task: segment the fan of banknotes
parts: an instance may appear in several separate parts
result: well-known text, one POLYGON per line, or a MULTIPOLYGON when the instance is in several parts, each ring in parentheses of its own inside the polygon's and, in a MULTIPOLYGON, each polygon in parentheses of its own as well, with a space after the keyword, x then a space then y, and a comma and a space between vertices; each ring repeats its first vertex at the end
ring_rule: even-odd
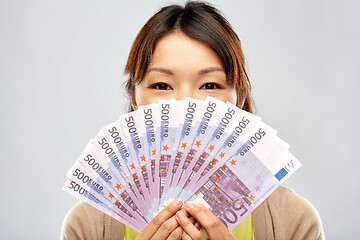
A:
POLYGON ((225 103, 208 96, 205 101, 188 98, 184 100, 161 100, 156 103, 140 107, 135 111, 120 116, 118 120, 106 126, 89 142, 81 155, 67 173, 67 180, 63 188, 67 192, 123 223, 140 232, 152 219, 160 211, 173 199, 180 198, 185 202, 196 201, 204 204, 231 230, 235 227, 295 171, 302 165, 289 151, 289 146, 276 135, 276 131, 262 122, 259 117, 238 108, 230 103, 225 103))

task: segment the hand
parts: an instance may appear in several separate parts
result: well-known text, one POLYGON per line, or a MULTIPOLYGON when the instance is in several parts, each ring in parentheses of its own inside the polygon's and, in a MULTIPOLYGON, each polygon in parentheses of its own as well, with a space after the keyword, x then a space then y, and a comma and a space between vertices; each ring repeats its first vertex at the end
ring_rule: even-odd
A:
POLYGON ((178 211, 176 214, 176 219, 185 232, 183 235, 183 239, 187 240, 188 239, 205 239, 201 232, 199 230, 201 227, 205 229, 209 239, 214 239, 218 240, 225 239, 237 239, 218 218, 206 207, 200 203, 195 203, 189 202, 185 207, 186 211, 199 223, 200 227, 195 225, 190 222, 188 217, 184 213, 183 211, 178 211))
MULTIPOLYGON (((181 209, 183 205, 182 201, 179 199, 175 199, 169 204, 156 216, 154 218, 145 228, 136 239, 138 240, 157 239, 182 239, 183 229, 179 225, 175 217, 176 212, 181 212, 186 219, 190 215, 186 212, 185 208, 181 209)), ((195 223, 195 219, 191 218, 186 220, 192 224, 195 223)))

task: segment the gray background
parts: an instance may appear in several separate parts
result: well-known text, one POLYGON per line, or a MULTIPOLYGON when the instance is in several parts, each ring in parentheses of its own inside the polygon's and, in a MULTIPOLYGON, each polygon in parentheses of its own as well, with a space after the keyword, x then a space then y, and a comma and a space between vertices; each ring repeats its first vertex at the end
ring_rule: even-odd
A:
MULTIPOLYGON (((1 166, 0 239, 58 239, 63 218, 67 211, 77 200, 61 190, 66 172, 84 148, 89 138, 93 137, 102 126, 115 120, 126 108, 123 86, 124 77, 122 73, 129 49, 138 31, 147 20, 165 1, 136 1, 60 0, 56 1, 0 0, 0 114, 0 160, 1 166)), ((292 151, 304 166, 289 179, 286 184, 311 201, 317 208, 322 218, 327 239, 360 239, 358 227, 360 220, 359 138, 360 134, 359 120, 360 40, 360 1, 345 0, 341 1, 221 1, 213 1, 222 11, 241 38, 247 61, 258 113, 265 122, 279 131, 279 136, 289 143, 292 151)))

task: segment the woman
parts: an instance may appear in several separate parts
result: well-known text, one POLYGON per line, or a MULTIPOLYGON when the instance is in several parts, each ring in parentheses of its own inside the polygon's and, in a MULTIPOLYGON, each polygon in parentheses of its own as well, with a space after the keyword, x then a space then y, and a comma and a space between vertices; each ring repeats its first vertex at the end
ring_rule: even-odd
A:
MULTIPOLYGON (((160 99, 182 99, 189 97, 204 100, 208 95, 223 101, 228 101, 249 112, 253 112, 252 101, 250 93, 250 85, 245 68, 245 62, 239 39, 226 20, 219 14, 217 10, 208 4, 196 2, 188 2, 184 7, 173 5, 163 8, 150 19, 140 31, 132 47, 124 72, 129 75, 127 87, 131 100, 130 110, 134 110, 141 105, 149 104, 160 99)), ((137 239, 204 239, 204 235, 199 231, 200 227, 205 230, 209 239, 266 239, 324 239, 321 221, 316 211, 311 204, 292 191, 284 187, 280 187, 237 227, 231 233, 225 226, 211 211, 201 204, 188 203, 185 207, 179 199, 173 201, 150 222, 148 226, 139 234, 99 211, 84 203, 79 203, 69 212, 63 225, 62 238, 67 239, 114 239, 133 238, 137 235, 137 239)))

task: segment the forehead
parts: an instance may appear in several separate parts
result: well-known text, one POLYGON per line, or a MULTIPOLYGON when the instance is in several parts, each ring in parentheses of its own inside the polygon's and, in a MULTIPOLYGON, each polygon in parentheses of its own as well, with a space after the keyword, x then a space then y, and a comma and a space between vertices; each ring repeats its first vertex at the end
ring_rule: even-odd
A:
POLYGON ((223 68, 223 64, 220 58, 214 50, 203 42, 194 39, 189 37, 185 34, 179 31, 177 31, 166 35, 160 39, 156 45, 150 61, 150 67, 156 66, 157 67, 161 66, 164 67, 180 67, 192 69, 193 68, 198 68, 219 67, 223 68))

